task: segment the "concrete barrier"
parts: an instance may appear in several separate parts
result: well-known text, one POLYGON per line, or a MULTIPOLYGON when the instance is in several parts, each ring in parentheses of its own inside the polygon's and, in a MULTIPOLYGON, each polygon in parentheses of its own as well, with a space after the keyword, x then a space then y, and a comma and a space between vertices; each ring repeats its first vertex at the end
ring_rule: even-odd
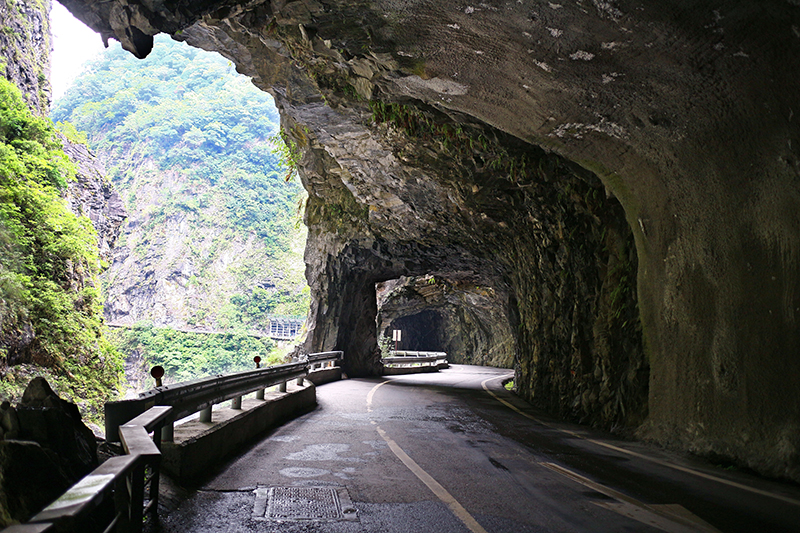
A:
POLYGON ((382 375, 396 375, 415 374, 422 373, 439 372, 439 366, 418 366, 416 367, 384 367, 382 375))
POLYGON ((342 375, 342 367, 332 367, 310 372, 305 378, 318 386, 327 383, 340 380, 342 375))
POLYGON ((174 426, 174 442, 162 442, 162 470, 181 482, 193 481, 208 473, 211 466, 219 463, 232 455, 244 445, 268 430, 311 410, 316 406, 315 384, 306 382, 303 386, 289 385, 287 392, 267 392, 263 400, 248 398, 242 400, 241 409, 219 408, 213 411, 212 422, 202 422, 195 420, 174 426))

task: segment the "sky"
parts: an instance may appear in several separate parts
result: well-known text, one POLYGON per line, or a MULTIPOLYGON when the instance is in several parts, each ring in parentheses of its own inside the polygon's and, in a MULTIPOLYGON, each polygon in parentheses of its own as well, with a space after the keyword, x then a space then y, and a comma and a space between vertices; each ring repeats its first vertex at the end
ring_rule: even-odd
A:
POLYGON ((72 83, 75 77, 79 74, 84 63, 93 58, 104 49, 100 35, 90 29, 72 16, 70 12, 55 0, 52 5, 51 18, 51 28, 53 35, 53 51, 51 57, 51 80, 53 99, 58 100, 72 83))

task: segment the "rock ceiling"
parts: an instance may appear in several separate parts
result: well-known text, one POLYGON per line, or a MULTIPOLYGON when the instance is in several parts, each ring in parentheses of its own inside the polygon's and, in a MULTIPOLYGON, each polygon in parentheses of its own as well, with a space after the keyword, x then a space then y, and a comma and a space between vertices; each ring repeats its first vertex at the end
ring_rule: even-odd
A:
POLYGON ((493 1, 473 4, 450 0, 350 2, 334 0, 187 2, 64 0, 66 6, 106 38, 115 38, 139 58, 149 53, 153 33, 166 32, 193 45, 219 51, 277 99, 284 129, 302 152, 301 177, 309 192, 307 274, 314 295, 308 349, 345 349, 352 374, 375 370, 375 282, 437 272, 471 272, 477 285, 492 288, 496 312, 490 316, 507 324, 521 394, 566 417, 607 426, 637 427, 640 435, 698 452, 724 454, 767 473, 800 479, 800 331, 796 325, 800 309, 800 190, 798 186, 798 88, 800 84, 800 9, 796 1, 493 1))

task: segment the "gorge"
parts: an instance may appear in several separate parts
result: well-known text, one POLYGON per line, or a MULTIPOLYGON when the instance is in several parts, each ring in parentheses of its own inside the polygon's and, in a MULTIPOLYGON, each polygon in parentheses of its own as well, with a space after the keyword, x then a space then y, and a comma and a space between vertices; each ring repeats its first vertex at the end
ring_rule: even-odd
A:
MULTIPOLYGON (((297 169, 309 195, 305 215, 309 235, 305 258, 311 301, 306 351, 343 350, 349 376, 369 375, 379 371, 376 284, 433 279, 441 295, 440 325, 479 351, 501 346, 497 360, 513 361, 517 392, 537 405, 568 419, 626 432, 673 447, 727 459, 772 476, 800 480, 800 388, 798 258, 800 251, 796 99, 800 70, 800 5, 793 0, 680 2, 630 1, 511 2, 281 0, 178 2, 64 0, 63 4, 105 39, 114 38, 138 58, 149 55, 158 32, 223 55, 276 99, 284 132, 301 151, 297 169)), ((397 291, 420 302, 426 291, 397 291)), ((416 313, 433 307, 419 302, 416 313)))

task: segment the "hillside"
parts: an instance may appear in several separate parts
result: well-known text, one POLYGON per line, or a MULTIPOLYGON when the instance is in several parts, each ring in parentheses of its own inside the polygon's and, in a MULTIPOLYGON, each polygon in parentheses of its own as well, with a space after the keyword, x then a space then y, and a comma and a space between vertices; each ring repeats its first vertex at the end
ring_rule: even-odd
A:
POLYGON ((302 187, 287 179, 271 140, 279 131, 279 117, 270 96, 256 88, 224 58, 162 37, 156 52, 141 62, 114 44, 82 73, 63 98, 53 104, 53 121, 69 121, 82 130, 126 203, 129 215, 109 269, 103 274, 106 322, 126 327, 141 324, 191 331, 260 332, 267 328, 267 315, 306 315, 309 295, 303 275, 302 253, 305 241, 305 228, 299 221, 302 187))

